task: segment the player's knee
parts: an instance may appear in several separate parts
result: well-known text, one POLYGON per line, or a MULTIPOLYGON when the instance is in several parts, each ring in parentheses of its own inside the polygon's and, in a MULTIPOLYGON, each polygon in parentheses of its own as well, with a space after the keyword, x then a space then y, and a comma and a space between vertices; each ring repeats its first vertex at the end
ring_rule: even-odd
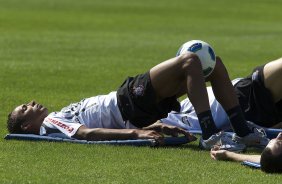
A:
POLYGON ((273 61, 266 64, 264 68, 266 75, 269 74, 267 75, 275 76, 275 79, 277 79, 281 78, 282 74, 282 58, 280 58, 278 59, 273 61))
POLYGON ((277 61, 279 70, 282 71, 282 58, 279 58, 277 61))
POLYGON ((196 54, 192 53, 184 53, 186 54, 182 54, 179 58, 180 63, 181 61, 181 68, 185 71, 196 70, 201 69, 201 63, 199 58, 196 54))
POLYGON ((186 52, 188 53, 184 53, 179 56, 179 59, 183 61, 192 60, 199 60, 198 56, 194 53, 190 52, 186 52))

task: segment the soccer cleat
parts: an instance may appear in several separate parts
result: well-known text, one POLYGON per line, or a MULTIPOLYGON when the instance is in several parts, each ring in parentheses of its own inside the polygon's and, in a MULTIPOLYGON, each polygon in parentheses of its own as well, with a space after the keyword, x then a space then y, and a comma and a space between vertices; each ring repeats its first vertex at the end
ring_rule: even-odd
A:
POLYGON ((265 148, 269 141, 270 141, 267 137, 265 132, 263 128, 257 128, 253 127, 252 130, 253 132, 243 137, 239 137, 236 133, 234 134, 233 135, 232 140, 240 144, 244 144, 248 147, 265 148))
POLYGON ((245 150, 246 146, 243 144, 237 143, 232 140, 232 136, 230 134, 223 132, 219 132, 219 133, 212 135, 209 139, 205 140, 201 137, 200 141, 199 142, 199 146, 200 148, 205 150, 209 150, 215 146, 219 146, 219 149, 224 150, 226 150, 234 152, 241 152, 245 150))

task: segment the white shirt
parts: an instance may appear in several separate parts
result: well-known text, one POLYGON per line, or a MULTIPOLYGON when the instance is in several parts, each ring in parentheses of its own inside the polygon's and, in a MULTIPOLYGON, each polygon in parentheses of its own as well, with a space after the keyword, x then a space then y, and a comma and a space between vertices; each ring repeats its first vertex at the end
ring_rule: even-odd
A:
POLYGON ((70 137, 74 135, 77 131, 79 127, 83 125, 89 128, 107 128, 116 129, 137 128, 131 124, 127 121, 123 121, 122 117, 117 104, 116 92, 112 92, 107 95, 102 95, 84 99, 77 103, 70 104, 70 105, 64 108, 59 112, 52 112, 45 118, 43 123, 40 129, 40 135, 46 134, 46 129, 51 130, 58 130, 63 133, 70 137))

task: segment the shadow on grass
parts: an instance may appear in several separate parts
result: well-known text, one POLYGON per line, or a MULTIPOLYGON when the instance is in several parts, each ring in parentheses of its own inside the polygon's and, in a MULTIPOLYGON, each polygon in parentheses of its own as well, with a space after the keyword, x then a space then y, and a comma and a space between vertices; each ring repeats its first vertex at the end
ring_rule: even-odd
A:
POLYGON ((182 149, 180 150, 185 149, 189 149, 197 151, 206 151, 201 149, 198 147, 198 144, 192 143, 186 143, 188 144, 178 145, 173 145, 159 146, 151 147, 154 149, 182 149))
MULTIPOLYGON (((204 151, 208 152, 211 150, 206 150, 200 149, 198 145, 198 141, 195 141, 195 142, 179 145, 173 145, 159 146, 153 147, 151 148, 160 149, 178 149, 182 150, 185 149, 189 149, 195 151, 204 151)), ((241 153, 254 154, 261 154, 263 150, 264 149, 258 148, 250 147, 252 148, 248 148, 244 151, 241 153)))

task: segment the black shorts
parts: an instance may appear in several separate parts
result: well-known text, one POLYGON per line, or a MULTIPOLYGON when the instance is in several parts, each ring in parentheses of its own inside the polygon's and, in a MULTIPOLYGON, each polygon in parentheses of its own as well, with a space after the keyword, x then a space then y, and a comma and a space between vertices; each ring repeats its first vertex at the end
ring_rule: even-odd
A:
POLYGON ((239 100, 240 105, 244 113, 246 120, 254 122, 259 125, 265 127, 271 127, 277 123, 282 122, 281 112, 281 106, 274 103, 272 96, 269 90, 265 87, 264 83, 264 79, 263 72, 264 65, 258 67, 253 70, 252 74, 245 78, 239 81, 235 86, 235 91, 237 96, 239 100))
POLYGON ((125 121, 129 120, 129 122, 135 126, 140 128, 148 126, 154 123, 159 119, 166 118, 169 112, 174 111, 180 111, 180 105, 175 96, 163 99, 161 102, 157 103, 156 100, 157 100, 155 92, 151 83, 149 72, 146 73, 139 75, 135 77, 128 77, 120 87, 117 91, 117 96, 118 106, 120 110, 123 120, 125 121))

